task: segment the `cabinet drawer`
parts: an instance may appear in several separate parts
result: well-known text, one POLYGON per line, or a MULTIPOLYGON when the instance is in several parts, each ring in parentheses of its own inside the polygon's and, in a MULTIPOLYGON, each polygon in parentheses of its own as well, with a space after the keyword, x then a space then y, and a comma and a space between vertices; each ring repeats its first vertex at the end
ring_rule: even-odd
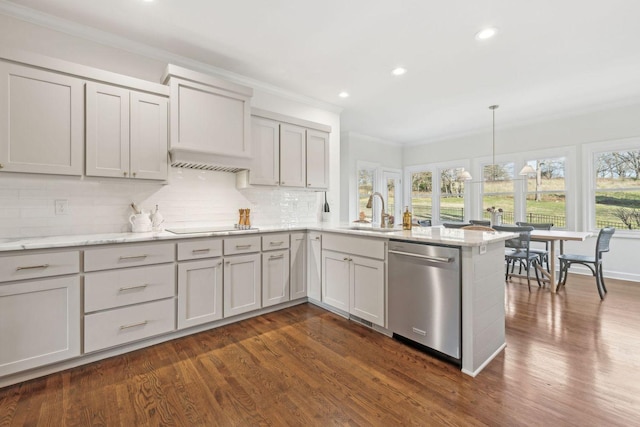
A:
POLYGON ((322 249, 345 253, 353 255, 358 255, 371 258, 375 258, 383 260, 385 259, 385 240, 375 238, 371 239, 347 236, 338 234, 327 233, 322 236, 322 249))
POLYGON ((175 330, 175 298, 163 300, 86 315, 84 321, 84 352, 87 353, 169 332, 175 330))
POLYGON ((261 240, 260 236, 252 236, 250 237, 244 237, 225 239, 224 242, 224 255, 228 255, 258 252, 260 251, 260 244, 261 240))
POLYGON ((79 251, 71 251, 69 252, 57 252, 33 254, 16 255, 0 257, 0 282, 19 280, 79 273, 79 251))
POLYGON ((178 260, 182 261, 183 260, 207 258, 222 256, 223 253, 222 248, 222 239, 203 239, 200 240, 178 243, 177 248, 178 260))
POLYGON ((146 265, 170 262, 173 262, 175 257, 175 244, 153 244, 125 245, 114 247, 98 249, 89 249, 84 252, 84 271, 93 271, 111 269, 125 267, 146 265))
POLYGON ((290 246, 288 233, 281 233, 277 234, 273 234, 265 235, 262 238, 262 249, 263 251, 283 249, 288 249, 290 246))
POLYGON ((161 299, 175 296, 175 267, 172 263, 154 266, 105 271, 86 274, 84 288, 85 312, 90 312, 161 299))

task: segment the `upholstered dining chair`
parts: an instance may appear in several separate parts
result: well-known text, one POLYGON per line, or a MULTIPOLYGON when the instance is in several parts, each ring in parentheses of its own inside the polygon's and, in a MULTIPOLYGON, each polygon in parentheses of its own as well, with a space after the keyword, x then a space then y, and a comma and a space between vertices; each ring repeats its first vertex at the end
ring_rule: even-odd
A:
POLYGON ((505 280, 507 280, 512 273, 508 272, 511 265, 517 263, 523 266, 526 270, 527 284, 530 291, 531 278, 530 273, 532 266, 535 273, 538 286, 541 286, 540 280, 537 269, 534 267, 539 263, 539 259, 538 255, 530 252, 530 240, 533 227, 505 226, 496 226, 492 227, 497 231, 503 231, 517 234, 517 236, 505 241, 505 255, 506 267, 505 280))
POLYGON ((596 243, 595 252, 595 256, 590 256, 575 254, 563 254, 559 256, 560 266, 560 274, 559 287, 565 286, 568 274, 568 271, 572 264, 580 264, 589 268, 595 277, 598 291, 601 299, 604 299, 604 296, 607 292, 603 277, 602 254, 610 250, 610 241, 616 229, 612 227, 605 227, 600 230, 596 243))
POLYGON ((487 220, 469 220, 470 224, 475 225, 480 225, 490 227, 491 225, 491 221, 487 220))
MULTIPOLYGON (((548 242, 536 242, 539 243, 544 243, 545 247, 544 249, 534 247, 530 248, 530 252, 538 254, 540 258, 540 264, 546 264, 547 271, 550 271, 549 246, 550 243, 548 242)), ((551 223, 543 223, 521 222, 516 222, 516 226, 530 226, 537 230, 551 230, 555 224, 551 223)))

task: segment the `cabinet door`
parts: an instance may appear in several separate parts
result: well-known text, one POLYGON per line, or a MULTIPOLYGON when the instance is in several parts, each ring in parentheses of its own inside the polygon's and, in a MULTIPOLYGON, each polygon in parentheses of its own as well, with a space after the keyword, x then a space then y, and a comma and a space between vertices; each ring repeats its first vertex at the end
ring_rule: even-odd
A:
POLYGON ((222 258, 217 258, 199 261, 183 262, 178 265, 178 329, 181 329, 221 319, 223 311, 223 277, 222 258))
POLYGON ((321 273, 322 269, 321 250, 321 233, 309 233, 308 258, 308 275, 307 279, 308 289, 308 297, 317 301, 321 301, 321 273))
POLYGON ((262 254, 262 275, 263 279, 262 288, 262 306, 265 307, 277 304, 283 302, 289 301, 290 297, 290 258, 288 249, 280 251, 273 251, 262 254))
POLYGON ((260 262, 261 258, 260 254, 252 254, 250 255, 236 256, 225 258, 224 263, 224 318, 229 317, 261 308, 261 273, 260 262))
POLYGON ((293 233, 291 236, 291 261, 290 284, 290 299, 293 300, 305 297, 307 296, 307 281, 306 272, 307 260, 306 233, 293 233))
POLYGON ((342 253, 327 251, 322 251, 322 302, 339 309, 345 312, 349 311, 350 259, 348 255, 342 253))
POLYGON ((351 270, 350 307, 349 312, 354 315, 383 327, 385 326, 385 298, 384 261, 376 260, 354 256, 350 256, 351 260, 351 270))
POLYGON ((9 374, 67 359, 80 355, 80 285, 78 276, 30 281, 0 286, 0 377, 9 374))
POLYGON ((286 124, 280 124, 280 185, 290 187, 306 187, 306 174, 305 170, 306 156, 306 130, 302 127, 286 124))
POLYGON ((329 154, 329 133, 312 130, 307 130, 306 147, 306 184, 307 188, 322 189, 329 189, 329 167, 330 163, 329 154))
POLYGON ((129 105, 129 91, 118 87, 94 83, 86 83, 86 176, 127 177, 129 173, 129 105))
POLYGON ((279 123, 274 121, 257 117, 252 117, 252 141, 253 145, 254 159, 249 176, 250 184, 261 185, 278 185, 280 180, 280 144, 279 123))
POLYGON ((251 153, 250 134, 250 98, 231 91, 179 79, 171 78, 171 147, 194 150, 208 153, 242 157, 250 157, 251 153))
POLYGON ((130 151, 131 155, 130 168, 132 177, 144 179, 166 180, 168 176, 168 99, 160 96, 135 92, 131 92, 130 143, 130 151))
POLYGON ((0 171, 56 174, 69 175, 82 175, 83 167, 84 121, 84 107, 83 82, 79 79, 46 71, 4 62, 0 62, 0 171))

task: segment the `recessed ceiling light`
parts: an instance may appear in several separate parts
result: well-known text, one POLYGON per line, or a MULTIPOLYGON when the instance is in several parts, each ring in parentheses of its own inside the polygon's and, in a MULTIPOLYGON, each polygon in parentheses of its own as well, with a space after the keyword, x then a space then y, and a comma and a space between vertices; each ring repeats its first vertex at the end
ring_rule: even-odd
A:
POLYGON ((408 71, 404 68, 402 67, 398 67, 392 70, 392 74, 395 76, 400 76, 406 73, 408 71))
POLYGON ((344 98, 345 98, 349 97, 349 93, 344 91, 339 93, 339 97, 344 98))
POLYGON ((477 33, 476 32, 475 38, 478 40, 483 40, 488 39, 494 36, 495 36, 498 31, 497 28, 491 27, 482 30, 477 33))

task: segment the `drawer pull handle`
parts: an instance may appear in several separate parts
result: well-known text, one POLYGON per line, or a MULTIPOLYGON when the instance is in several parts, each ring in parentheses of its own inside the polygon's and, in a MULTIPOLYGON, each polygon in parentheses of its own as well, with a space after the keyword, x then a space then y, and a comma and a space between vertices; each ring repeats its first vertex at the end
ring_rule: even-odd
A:
POLYGON ((315 239, 316 240, 320 240, 320 236, 316 236, 315 239))
POLYGON ((122 330, 146 325, 149 322, 146 320, 144 321, 132 324, 124 325, 120 326, 120 330, 122 330))
POLYGON ((28 266, 22 267, 18 267, 17 266, 16 271, 24 270, 39 269, 44 269, 49 267, 49 264, 43 264, 42 265, 28 266))
POLYGON ((278 259, 283 258, 284 255, 282 254, 278 255, 273 255, 268 258, 270 259, 278 259))
POLYGON ((250 245, 236 245, 236 249, 247 249, 251 248, 252 245, 248 244, 250 245))
POLYGON ((279 246, 283 244, 285 242, 283 241, 276 241, 278 242, 273 241, 271 243, 270 241, 270 246, 279 246))
POLYGON ((210 249, 208 248, 204 248, 202 249, 196 249, 192 250, 192 252, 193 254, 206 253, 210 252, 210 249))
POLYGON ((127 256, 120 256, 119 259, 122 260, 129 260, 136 259, 145 258, 149 255, 145 254, 141 254, 143 255, 127 256))
POLYGON ((138 289, 143 289, 147 287, 148 286, 147 284, 143 284, 143 285, 132 286, 126 287, 121 287, 119 290, 119 292, 121 292, 138 289))

